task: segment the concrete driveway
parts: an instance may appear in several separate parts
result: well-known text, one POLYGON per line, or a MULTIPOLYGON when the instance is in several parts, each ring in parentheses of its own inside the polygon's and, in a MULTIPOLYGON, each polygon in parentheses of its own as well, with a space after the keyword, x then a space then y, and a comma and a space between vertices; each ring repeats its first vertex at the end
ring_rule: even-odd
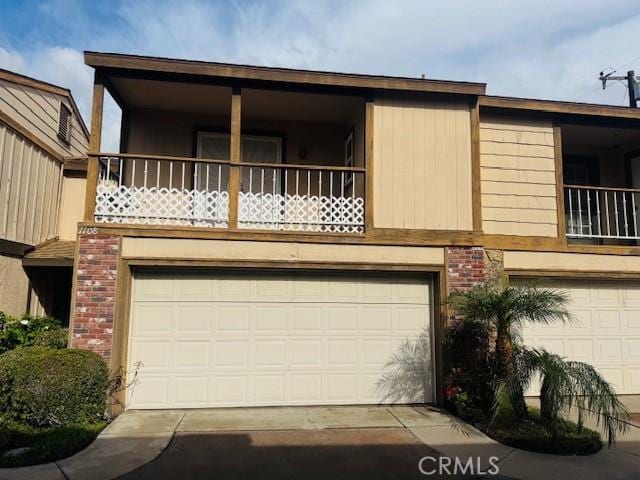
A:
POLYGON ((502 478, 560 480, 575 478, 583 479, 636 480, 640 471, 640 428, 632 426, 615 447, 587 457, 566 457, 528 452, 501 445, 470 426, 437 409, 426 406, 363 406, 359 407, 315 407, 148 411, 129 411, 120 416, 102 432, 92 445, 70 458, 40 466, 0 470, 0 480, 55 480, 168 479, 199 478, 220 480, 241 478, 264 479, 372 479, 457 478, 449 475, 422 475, 418 467, 421 458, 430 457, 423 465, 424 470, 433 470, 438 461, 459 458, 465 465, 471 458, 475 469, 488 470, 490 457, 496 457, 502 478))
POLYGON ((218 480, 243 478, 266 479, 328 479, 332 478, 371 479, 426 478, 417 470, 420 459, 425 456, 438 457, 439 453, 422 441, 419 435, 421 429, 440 427, 450 428, 454 420, 438 411, 427 407, 301 407, 297 408, 231 409, 192 411, 185 412, 170 445, 157 459, 122 477, 123 479, 192 478, 214 478, 218 480))

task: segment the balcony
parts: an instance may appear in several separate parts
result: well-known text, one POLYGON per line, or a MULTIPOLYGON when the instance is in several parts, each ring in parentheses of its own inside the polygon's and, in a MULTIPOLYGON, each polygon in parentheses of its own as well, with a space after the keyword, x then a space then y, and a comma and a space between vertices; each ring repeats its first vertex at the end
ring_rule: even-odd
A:
POLYGON ((635 240, 640 240, 640 234, 638 223, 638 208, 640 204, 640 189, 616 188, 574 185, 564 185, 567 237, 589 243, 604 243, 609 240, 618 242, 627 240, 635 244, 635 240))
POLYGON ((99 176, 96 191, 95 222, 102 223, 186 226, 208 228, 229 228, 233 217, 237 218, 237 228, 241 229, 360 234, 364 232, 364 193, 365 168, 310 165, 278 164, 254 162, 232 163, 228 160, 131 154, 99 154, 99 176), (235 188, 232 181, 238 179, 235 188))

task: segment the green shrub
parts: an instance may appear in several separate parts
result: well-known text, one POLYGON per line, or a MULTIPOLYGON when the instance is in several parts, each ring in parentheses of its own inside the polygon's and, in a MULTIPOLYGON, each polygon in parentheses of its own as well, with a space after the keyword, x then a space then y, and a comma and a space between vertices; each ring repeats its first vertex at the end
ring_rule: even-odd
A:
POLYGON ((21 346, 31 346, 35 345, 46 346, 53 348, 66 348, 66 339, 62 342, 62 337, 66 334, 67 330, 62 328, 60 320, 50 317, 37 317, 25 314, 20 317, 12 317, 0 312, 0 354, 21 346))
POLYGON ((35 336, 32 343, 33 346, 47 347, 54 349, 62 349, 67 348, 68 342, 68 329, 64 328, 56 328, 52 329, 39 331, 35 336))
POLYGON ((602 449, 601 435, 597 432, 564 419, 559 419, 553 431, 541 421, 539 411, 530 408, 527 420, 512 423, 498 427, 494 424, 484 426, 483 430, 490 436, 501 443, 517 448, 542 453, 550 453, 564 455, 588 455, 596 453, 602 449))
POLYGON ((100 356, 90 351, 69 349, 53 349, 42 347, 17 348, 0 356, 0 409, 6 417, 33 426, 55 426, 68 425, 80 422, 94 422, 103 418, 105 413, 108 378, 108 367, 100 356))

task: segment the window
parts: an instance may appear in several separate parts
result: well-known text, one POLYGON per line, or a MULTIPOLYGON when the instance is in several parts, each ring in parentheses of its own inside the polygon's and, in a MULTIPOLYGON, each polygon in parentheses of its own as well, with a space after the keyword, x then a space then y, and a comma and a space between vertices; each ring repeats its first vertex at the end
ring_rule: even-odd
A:
MULTIPOLYGON (((241 158, 243 162, 282 164, 282 137, 276 137, 253 135, 242 135, 241 142, 241 158)), ((197 135, 197 157, 202 158, 229 161, 230 147, 230 137, 228 133, 221 133, 200 131, 197 135)), ((241 168, 240 188, 242 192, 259 192, 264 187, 265 191, 280 192, 280 171, 266 166, 263 177, 256 168, 251 176, 249 168, 241 168)), ((220 168, 213 163, 208 169, 206 163, 197 163, 194 175, 196 188, 200 190, 209 189, 226 189, 229 181, 229 172, 228 165, 220 168)))
POLYGON ((60 105, 59 119, 58 132, 58 137, 66 143, 70 143, 71 138, 71 134, 72 116, 71 111, 65 104, 61 102, 60 105))

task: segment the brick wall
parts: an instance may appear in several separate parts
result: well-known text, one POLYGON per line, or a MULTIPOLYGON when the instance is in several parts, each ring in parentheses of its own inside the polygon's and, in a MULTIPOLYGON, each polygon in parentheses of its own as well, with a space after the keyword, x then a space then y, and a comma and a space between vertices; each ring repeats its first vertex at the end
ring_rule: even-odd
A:
POLYGON ((117 267, 120 247, 120 237, 111 235, 82 235, 78 236, 79 249, 76 268, 75 300, 73 307, 73 313, 71 343, 71 347, 91 350, 100 354, 108 360, 111 356, 113 328, 115 312, 117 267))
POLYGON ((455 291, 465 291, 485 281, 485 253, 483 247, 447 247, 447 254, 448 261, 447 266, 447 287, 448 293, 455 291))

